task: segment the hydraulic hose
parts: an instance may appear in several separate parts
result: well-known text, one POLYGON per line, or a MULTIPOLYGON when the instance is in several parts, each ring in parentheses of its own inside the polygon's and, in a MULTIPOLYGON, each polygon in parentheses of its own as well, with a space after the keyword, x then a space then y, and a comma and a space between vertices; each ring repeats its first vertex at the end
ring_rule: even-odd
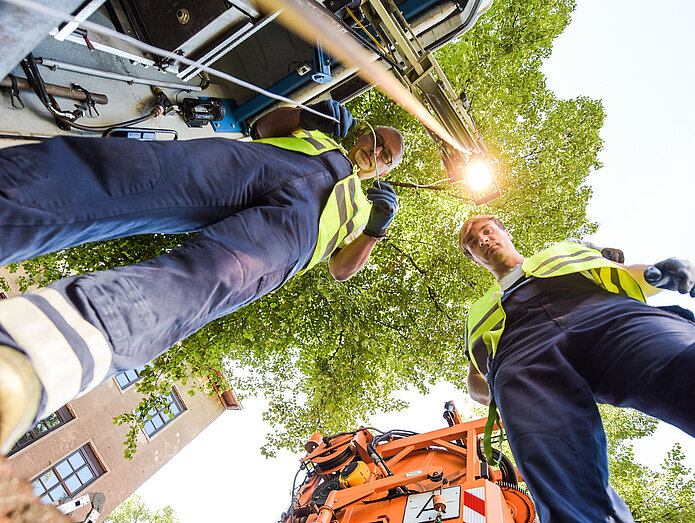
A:
POLYGON ((108 125, 96 126, 86 126, 56 115, 56 118, 65 124, 80 130, 98 132, 106 131, 115 127, 128 127, 148 120, 156 117, 163 113, 161 106, 156 106, 149 114, 130 120, 123 122, 108 125))
POLYGON ((62 111, 52 99, 46 89, 45 85, 36 65, 33 55, 29 54, 26 59, 22 61, 21 66, 25 73, 28 81, 44 106, 57 118, 74 119, 76 116, 69 112, 62 111))
MULTIPOLYGON (((514 466, 509 457, 496 448, 492 448, 492 457, 498 461, 498 467, 502 475, 502 482, 515 486, 518 486, 518 476, 514 466)), ((481 443, 479 440, 477 451, 478 458, 479 458, 481 462, 486 462, 481 443)))
POLYGON ((30 84, 42 103, 51 114, 61 123, 79 130, 94 132, 102 132, 117 127, 128 127, 148 120, 156 117, 164 113, 164 107, 160 105, 155 106, 154 109, 147 114, 127 121, 115 123, 107 125, 91 126, 79 124, 74 121, 78 116, 74 113, 61 110, 59 106, 55 103, 47 92, 45 85, 37 66, 36 61, 32 54, 29 54, 26 59, 22 61, 21 66, 27 76, 27 80, 30 84))

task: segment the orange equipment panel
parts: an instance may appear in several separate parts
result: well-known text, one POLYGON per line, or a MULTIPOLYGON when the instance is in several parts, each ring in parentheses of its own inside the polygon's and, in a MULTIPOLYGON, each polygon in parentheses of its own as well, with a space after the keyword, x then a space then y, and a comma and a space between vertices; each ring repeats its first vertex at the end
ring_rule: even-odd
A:
POLYGON ((518 486, 519 474, 509 459, 497 451, 499 470, 491 470, 481 451, 480 435, 484 432, 485 419, 463 423, 452 402, 446 402, 444 416, 450 427, 423 434, 400 430, 381 432, 363 428, 329 437, 314 434, 306 446, 307 455, 300 459, 301 469, 307 473, 304 482, 292 488, 293 498, 290 507, 279 519, 283 523, 532 523, 535 518, 535 510, 530 496, 518 486))

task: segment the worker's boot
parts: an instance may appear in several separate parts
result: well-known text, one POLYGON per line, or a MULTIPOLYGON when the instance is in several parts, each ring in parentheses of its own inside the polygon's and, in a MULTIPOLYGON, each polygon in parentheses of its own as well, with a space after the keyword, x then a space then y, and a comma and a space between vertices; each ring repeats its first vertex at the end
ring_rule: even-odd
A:
POLYGON ((41 386, 38 378, 28 358, 19 351, 0 345, 0 453, 6 454, 20 437, 30 429, 38 410, 41 397, 41 386))

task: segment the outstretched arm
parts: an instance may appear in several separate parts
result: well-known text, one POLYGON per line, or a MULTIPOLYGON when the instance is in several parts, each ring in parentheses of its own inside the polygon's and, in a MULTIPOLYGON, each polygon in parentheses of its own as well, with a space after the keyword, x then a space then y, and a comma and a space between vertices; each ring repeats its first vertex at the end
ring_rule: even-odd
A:
POLYGON ((646 297, 652 296, 664 289, 676 291, 695 297, 695 265, 689 261, 675 258, 670 258, 652 265, 637 264, 633 265, 625 265, 623 253, 618 249, 600 247, 590 242, 575 240, 567 240, 574 241, 599 251, 606 258, 626 269, 638 283, 646 297))
POLYGON ((472 399, 479 403, 486 405, 490 405, 490 397, 488 384, 485 378, 471 362, 469 362, 469 369, 467 381, 469 393, 472 399))
POLYGON ((281 137, 290 135, 295 131, 300 128, 300 115, 301 109, 293 107, 280 107, 261 117, 254 125, 256 137, 261 138, 281 137))
POLYGON ((644 273, 650 266, 642 264, 636 264, 634 265, 622 265, 633 277, 637 282, 640 286, 646 298, 647 297, 652 296, 656 294, 662 290, 651 285, 645 280, 644 273))
POLYGON ((323 117, 307 110, 294 107, 280 107, 262 116, 253 126, 252 133, 253 138, 267 138, 288 136, 300 128, 307 130, 317 130, 343 138, 354 124, 353 116, 345 107, 335 100, 324 100, 308 107, 328 117, 323 117))
POLYGON ((675 258, 669 258, 669 259, 659 262, 647 268, 643 272, 643 277, 649 285, 662 289, 677 291, 682 294, 688 294, 692 297, 695 297, 695 264, 687 260, 675 258))
POLYGON ((363 232, 357 238, 335 253, 329 263, 329 270, 335 279, 339 281, 344 281, 350 278, 364 266, 372 251, 376 242, 386 237, 388 227, 396 215, 398 208, 397 196, 391 185, 386 182, 375 182, 373 187, 367 190, 367 199, 373 202, 369 218, 363 232))
POLYGON ((644 265, 634 265, 625 267, 641 286, 645 296, 651 296, 663 289, 675 291, 695 297, 695 265, 690 261, 674 258, 670 258, 650 266, 644 265))
POLYGON ((370 255, 374 246, 378 240, 364 234, 360 234, 357 238, 335 253, 331 258, 329 262, 329 271, 334 278, 339 281, 345 281, 350 278, 355 274, 364 266, 370 255))

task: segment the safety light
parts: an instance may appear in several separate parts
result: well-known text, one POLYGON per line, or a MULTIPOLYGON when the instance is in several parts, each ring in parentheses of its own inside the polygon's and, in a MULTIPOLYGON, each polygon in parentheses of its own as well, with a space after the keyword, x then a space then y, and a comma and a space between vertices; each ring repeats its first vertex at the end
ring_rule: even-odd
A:
POLYGON ((491 166, 485 158, 477 157, 468 162, 464 169, 464 177, 476 205, 480 205, 488 202, 500 196, 500 192, 494 177, 491 166))
POLYGON ((465 153, 443 146, 440 150, 443 162, 451 184, 465 187, 471 200, 477 205, 482 205, 500 196, 500 191, 495 179, 491 166, 484 156, 469 157, 465 153))
POLYGON ((464 173, 468 185, 473 192, 478 192, 483 191, 488 187, 494 183, 493 177, 488 163, 484 160, 480 158, 476 158, 466 166, 464 173))

